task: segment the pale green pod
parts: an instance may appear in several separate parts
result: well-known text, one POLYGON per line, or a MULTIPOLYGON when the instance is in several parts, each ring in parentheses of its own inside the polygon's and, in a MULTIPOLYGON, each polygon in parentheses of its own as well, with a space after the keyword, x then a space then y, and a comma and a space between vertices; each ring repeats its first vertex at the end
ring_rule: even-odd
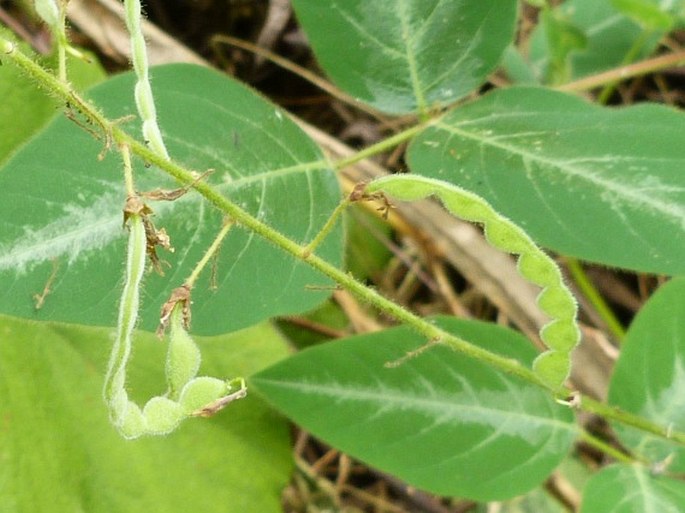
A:
POLYGON ((444 206, 451 212, 459 212, 459 217, 465 221, 470 221, 475 223, 479 223, 492 216, 490 205, 484 205, 480 197, 463 190, 464 193, 460 199, 452 198, 445 198, 444 206))
POLYGON ((135 439, 146 433, 146 421, 140 408, 134 403, 128 400, 123 415, 121 418, 121 423, 115 425, 123 437, 127 439, 135 439))
POLYGON ((127 409, 129 408, 129 400, 128 395, 122 386, 113 396, 108 405, 110 414, 110 419, 114 425, 121 425, 127 413, 127 409))
POLYGON ((523 254, 518 258, 517 267, 521 275, 531 282, 542 287, 553 287, 561 281, 562 277, 558 267, 546 265, 546 261, 550 258, 543 253, 532 252, 523 254))
POLYGON ((548 339, 554 341, 555 347, 559 352, 570 352, 577 344, 579 337, 579 331, 575 319, 555 319, 541 328, 540 333, 540 338, 547 344, 548 339))
POLYGON ((163 435, 168 434, 175 430, 183 419, 184 414, 180 404, 164 397, 152 397, 146 404, 143 410, 143 414, 146 424, 145 434, 156 435, 163 435))
POLYGON ((137 82, 134 87, 134 97, 137 109, 142 119, 147 120, 154 119, 156 116, 155 104, 146 100, 152 95, 152 91, 149 82, 137 82))
MULTIPOLYGON (((553 318, 558 318, 575 319, 576 303, 573 297, 565 290, 560 286, 548 285, 539 295, 537 299, 538 304, 543 311, 549 316, 553 318)), ((556 284, 563 285, 560 278, 556 284)))
POLYGON ((179 302, 174 308, 171 314, 169 336, 169 345, 167 354, 166 371, 168 386, 168 396, 174 400, 178 400, 184 386, 196 376, 201 362, 201 355, 199 349, 183 325, 182 306, 179 302))
POLYGON ((144 139, 155 153, 168 159, 168 154, 157 121, 155 103, 149 79, 149 66, 146 45, 142 29, 142 23, 141 4, 139 0, 124 0, 126 25, 130 35, 131 53, 131 58, 134 70, 138 79, 134 91, 134 97, 138 112, 143 122, 142 131, 144 139))
MULTIPOLYGON (((486 223, 484 227, 484 231, 486 238, 490 244, 496 248, 508 253, 517 254, 526 254, 534 251, 534 244, 518 226, 513 225, 511 221, 501 216, 499 219, 493 219, 486 223)), ((495 210, 492 210, 493 215, 495 210)))
POLYGON ((226 381, 210 377, 198 377, 187 383, 181 393, 180 402, 183 412, 188 415, 218 400, 227 395, 230 391, 230 386, 226 381))
MULTIPOLYGON (((126 369, 131 351, 133 332, 137 321, 140 296, 140 288, 145 269, 146 255, 146 237, 143 222, 140 216, 132 215, 129 220, 129 232, 125 281, 119 308, 117 331, 108 366, 104 387, 104 397, 110 412, 110 417, 114 425, 118 427, 128 425, 127 416, 131 410, 125 389, 126 369)), ((136 431, 131 427, 131 432, 136 431)))
POLYGON ((499 214, 482 197, 446 182, 415 175, 394 175, 375 180, 366 186, 365 192, 370 195, 381 192, 393 198, 404 201, 415 201, 431 196, 437 197, 451 214, 468 221, 482 223, 486 238, 494 247, 519 256, 517 266, 521 275, 529 281, 543 288, 537 299, 538 305, 552 320, 540 331, 540 337, 549 349, 535 360, 533 369, 539 378, 549 387, 556 390, 562 387, 570 372, 571 362, 571 352, 580 340, 580 332, 576 323, 577 303, 563 281, 561 272, 555 262, 539 248, 525 232, 506 217, 499 214))
POLYGON ((533 363, 533 369, 537 376, 544 382, 551 385, 555 385, 555 389, 561 387, 566 378, 570 374, 571 366, 571 361, 568 353, 560 351, 546 351, 538 356, 533 363), (559 376, 565 376, 564 380, 560 382, 559 376))

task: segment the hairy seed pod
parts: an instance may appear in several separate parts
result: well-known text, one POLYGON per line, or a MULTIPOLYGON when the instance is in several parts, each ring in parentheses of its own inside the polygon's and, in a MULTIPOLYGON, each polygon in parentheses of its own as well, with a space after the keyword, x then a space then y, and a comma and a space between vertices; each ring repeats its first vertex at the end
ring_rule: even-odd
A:
POLYGON ((561 389, 570 372, 571 362, 571 352, 580 340, 580 332, 576 322, 577 310, 576 301, 564 283, 561 272, 555 262, 537 246, 527 234, 510 220, 496 212, 492 206, 479 196, 446 182, 415 175, 394 175, 379 179, 367 185, 364 191, 369 195, 382 193, 402 201, 415 201, 431 196, 437 197, 451 214, 462 219, 482 224, 487 241, 496 248, 518 256, 517 270, 525 279, 543 288, 537 300, 539 306, 552 320, 540 330, 540 337, 549 349, 537 357, 532 368, 540 380, 553 390, 561 389))
POLYGON ((184 386, 196 376, 201 362, 201 355, 197 346, 184 327, 181 303, 177 303, 172 312, 170 321, 169 344, 166 365, 166 373, 168 385, 168 396, 174 400, 178 400, 184 386))
POLYGON ((128 219, 129 233, 124 287, 120 303, 116 337, 109 362, 105 380, 104 393, 105 400, 109 407, 111 420, 117 428, 122 428, 126 422, 130 407, 127 395, 125 391, 126 368, 131 352, 133 334, 137 320, 140 298, 140 288, 145 269, 146 255, 146 238, 144 225, 141 216, 133 215, 128 219))

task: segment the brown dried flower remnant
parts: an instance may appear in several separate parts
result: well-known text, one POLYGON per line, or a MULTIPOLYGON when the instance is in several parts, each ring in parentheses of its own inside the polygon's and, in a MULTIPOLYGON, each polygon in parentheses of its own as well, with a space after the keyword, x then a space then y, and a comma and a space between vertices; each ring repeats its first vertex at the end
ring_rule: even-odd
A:
POLYGON ((190 286, 186 284, 174 289, 171 293, 169 298, 162 306, 160 316, 160 323, 156 331, 157 337, 162 338, 167 327, 173 310, 178 303, 182 303, 182 314, 184 327, 188 329, 190 324, 191 316, 190 303, 191 305, 190 294, 190 286))
POLYGON ((138 195, 128 196, 123 210, 124 222, 124 227, 131 216, 136 215, 141 217, 145 229, 146 239, 146 252, 155 270, 159 274, 163 276, 162 262, 157 255, 156 247, 159 246, 173 253, 174 250, 170 243, 170 239, 165 229, 156 229, 151 219, 153 211, 138 195))
POLYGON ((383 219, 387 219, 390 209, 395 208, 382 191, 376 192, 370 194, 366 192, 367 182, 361 182, 356 184, 348 198, 349 202, 370 201, 376 201, 382 203, 377 209, 382 215, 383 219))

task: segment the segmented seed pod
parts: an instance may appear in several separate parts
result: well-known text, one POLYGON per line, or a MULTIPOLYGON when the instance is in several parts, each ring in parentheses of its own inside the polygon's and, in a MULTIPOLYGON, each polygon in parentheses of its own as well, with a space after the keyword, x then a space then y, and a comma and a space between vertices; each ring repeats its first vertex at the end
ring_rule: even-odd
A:
POLYGON ((500 214, 480 196, 446 182, 415 175, 394 175, 379 179, 367 185, 364 191, 369 195, 381 192, 393 198, 403 201, 415 201, 431 196, 437 197, 451 214, 465 220, 482 224, 486 238, 493 247, 518 256, 517 269, 524 278, 543 289, 537 297, 538 306, 552 319, 540 331, 540 337, 549 349, 536 358, 533 364, 533 370, 543 383, 553 390, 561 389, 571 370, 571 352, 580 340, 580 332, 576 321, 577 311, 576 301, 563 281, 562 275, 556 263, 534 243, 525 231, 500 214))
POLYGON ((184 386, 196 376, 201 362, 201 356, 200 351, 183 324, 182 305, 178 302, 172 312, 170 322, 169 337, 166 367, 166 374, 168 386, 168 396, 174 400, 178 400, 184 386))

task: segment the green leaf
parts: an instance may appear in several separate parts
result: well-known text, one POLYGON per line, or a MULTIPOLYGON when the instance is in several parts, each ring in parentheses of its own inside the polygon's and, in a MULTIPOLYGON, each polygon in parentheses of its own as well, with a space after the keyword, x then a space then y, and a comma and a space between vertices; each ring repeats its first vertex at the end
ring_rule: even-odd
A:
POLYGON ((358 279, 363 281, 369 278, 375 282, 385 273, 388 262, 393 254, 384 242, 391 239, 391 230, 388 224, 359 206, 352 205, 348 211, 345 222, 347 236, 346 255, 346 269, 358 279))
MULTIPOLYGON (((0 70, 0 119, 13 121, 0 123, 0 164, 4 163, 10 155, 14 151, 48 122, 58 110, 58 102, 50 97, 30 79, 8 61, 4 60, 0 70)), ((105 76, 104 71, 94 58, 90 64, 69 56, 68 61, 69 79, 78 91, 95 84, 103 80, 105 76)), ((10 31, 0 25, 0 34, 4 37, 12 37, 10 31)), ((17 43, 22 51, 30 52, 27 44, 17 43)), ((46 63, 52 70, 56 67, 55 58, 46 63)))
MULTIPOLYGON (((466 358, 443 346, 438 346, 414 356, 391 368, 386 365, 421 347, 426 342, 405 326, 329 343, 305 350, 255 375, 250 384, 271 403, 307 430, 336 447, 386 472, 392 473, 412 485, 438 494, 460 496, 480 500, 502 499, 526 492, 542 482, 565 456, 575 436, 575 428, 570 410, 556 404, 550 396, 539 388, 494 370, 486 364, 466 358)), ((530 365, 536 354, 530 343, 515 332, 490 324, 444 317, 438 324, 462 338, 530 365)))
POLYGON ((519 48, 512 44, 507 47, 503 55, 502 66, 509 79, 517 85, 536 85, 541 82, 536 75, 535 71, 526 59, 519 48))
MULTIPOLYGON (((677 278, 661 287, 642 308, 629 328, 610 383, 609 403, 662 425, 681 431, 685 430, 685 278, 677 278)), ((677 472, 685 472, 685 449, 653 435, 617 424, 615 428, 622 442, 638 454, 656 463, 669 458, 670 463, 668 469, 677 472)))
POLYGON ((449 114, 414 140, 408 150, 408 163, 413 172, 452 182, 485 198, 495 209, 521 226, 538 243, 561 253, 600 263, 648 272, 671 274, 685 274, 685 237, 678 236, 685 228, 685 155, 680 134, 685 118, 682 113, 658 105, 643 105, 619 109, 597 107, 573 96, 549 90, 523 87, 496 91, 449 114))
POLYGON ((620 12, 631 18, 644 27, 649 30, 657 30, 665 32, 670 31, 675 23, 675 18, 667 12, 661 8, 659 4, 649 0, 611 0, 612 5, 620 12))
POLYGON ((637 466, 614 465, 603 469, 590 480, 584 490, 580 513, 680 513, 685 503, 685 482, 651 474, 647 469, 637 466))
MULTIPOLYGON (((569 79, 575 79, 610 69, 620 65, 647 57, 654 51, 664 33, 659 31, 646 35, 642 28, 627 17, 620 14, 609 0, 565 0, 555 11, 557 16, 565 19, 587 36, 587 45, 583 48, 578 48, 568 55, 569 79)), ((541 76, 550 78, 550 60, 554 52, 548 42, 549 26, 544 18, 536 27, 530 39, 530 60, 541 76)))
POLYGON ((321 66, 339 87, 360 100, 388 113, 424 112, 432 107, 453 102, 480 86, 494 69, 506 47, 513 39, 517 7, 516 0, 400 0, 392 2, 371 2, 364 0, 336 0, 325 2, 318 0, 294 0, 293 5, 321 66))
POLYGON ((541 13, 540 21, 545 27, 545 31, 549 47, 549 62, 550 60, 549 81, 552 83, 563 83, 569 80, 571 75, 568 63, 568 56, 574 51, 587 47, 587 38, 584 32, 563 16, 559 14, 559 10, 546 10, 541 13))
MULTIPOLYGON (((211 419, 192 419, 167 438, 150 437, 131 442, 124 441, 110 424, 102 395, 102 375, 111 343, 109 330, 41 323, 37 324, 0 316, 0 464, 0 510, 19 513, 80 511, 142 513, 152 511, 175 513, 192 511, 232 513, 279 513, 281 489, 287 482, 292 468, 288 426, 253 395, 232 405, 211 419)), ((198 340, 208 363, 202 371, 216 375, 248 374, 283 357, 287 351, 280 336, 266 324, 226 336, 198 340)), ((151 334, 138 333, 130 381, 137 396, 148 398, 163 386, 164 346, 151 334)))
MULTIPOLYGON (((122 227, 122 210, 125 198, 120 156, 111 150, 101 162, 96 158, 103 145, 62 117, 11 159, 0 173, 0 310, 17 316, 111 326, 115 321, 125 250, 126 231, 122 227), (42 309, 35 311, 32 296, 43 291, 55 267, 56 273, 42 309)), ((170 65, 151 70, 161 125, 172 158, 199 172, 215 169, 207 180, 239 205, 293 239, 303 242, 312 240, 341 199, 337 180, 318 148, 283 112, 235 81, 208 69, 186 65, 170 65)), ((253 234, 235 227, 222 245, 216 268, 217 291, 210 290, 211 271, 206 271, 193 290, 193 331, 202 334, 215 334, 242 328, 275 315, 294 313, 313 308, 329 293, 304 290, 307 285, 324 285, 329 283, 304 264, 293 259, 253 234)), ((141 328, 153 330, 158 322, 160 307, 167 300, 172 289, 182 284, 217 234, 222 222, 221 215, 192 191, 174 202, 149 202, 155 212, 154 223, 168 232, 176 253, 160 251, 160 258, 168 263, 165 277, 150 272, 145 281, 141 328)), ((110 80, 88 93, 111 119, 133 114, 133 75, 126 73, 110 80)), ((179 187, 162 173, 136 162, 136 185, 138 190, 179 187)), ((318 251, 319 255, 338 265, 342 259, 342 234, 336 230, 318 251)), ((134 134, 140 131, 135 119, 127 125, 134 134)))

